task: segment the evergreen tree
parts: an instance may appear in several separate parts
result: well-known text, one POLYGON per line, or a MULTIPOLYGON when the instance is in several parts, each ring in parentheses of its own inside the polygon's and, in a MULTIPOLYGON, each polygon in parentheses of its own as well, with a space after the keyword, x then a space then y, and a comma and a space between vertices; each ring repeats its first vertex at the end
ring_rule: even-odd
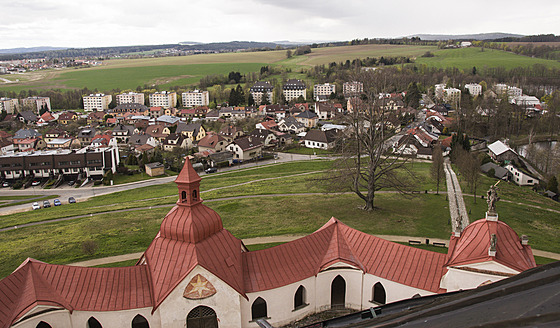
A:
POLYGON ((555 193, 558 193, 558 182, 556 176, 552 176, 549 180, 547 184, 547 190, 549 190, 555 193))

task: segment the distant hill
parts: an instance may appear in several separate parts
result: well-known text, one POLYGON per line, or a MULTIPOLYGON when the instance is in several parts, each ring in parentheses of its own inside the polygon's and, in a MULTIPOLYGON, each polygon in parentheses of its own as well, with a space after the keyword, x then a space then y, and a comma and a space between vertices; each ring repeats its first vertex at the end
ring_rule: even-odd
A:
POLYGON ((525 35, 514 34, 504 33, 495 32, 497 33, 486 33, 472 34, 456 35, 422 34, 415 34, 408 37, 419 37, 423 40, 431 40, 435 41, 440 40, 489 40, 507 38, 520 38, 525 35))
POLYGON ((51 47, 45 46, 47 47, 40 47, 20 48, 4 49, 0 49, 0 54, 16 54, 29 53, 47 51, 64 50, 69 48, 61 47, 51 47))

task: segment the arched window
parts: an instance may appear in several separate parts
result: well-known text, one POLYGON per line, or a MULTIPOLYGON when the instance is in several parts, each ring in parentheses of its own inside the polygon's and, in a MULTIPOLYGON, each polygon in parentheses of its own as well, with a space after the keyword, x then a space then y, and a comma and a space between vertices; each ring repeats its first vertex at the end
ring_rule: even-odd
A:
POLYGON ((251 309, 252 316, 252 320, 256 320, 262 318, 267 318, 267 305, 265 300, 260 297, 258 297, 253 303, 251 309))
POLYGON ((43 321, 41 321, 41 323, 40 321, 36 327, 37 328, 52 328, 51 325, 43 321))
POLYGON ((186 191, 182 191, 181 196, 181 201, 183 201, 183 202, 187 200, 187 195, 186 191))
POLYGON ((373 287, 372 294, 373 292, 373 298, 372 298, 375 303, 381 304, 385 304, 386 302, 386 294, 385 290, 383 286, 380 282, 377 282, 373 287))
POLYGON ((102 328, 102 326, 99 322, 98 320, 93 317, 90 317, 87 322, 87 328, 102 328))
POLYGON ((342 278, 339 274, 333 281, 331 285, 331 308, 344 308, 345 306, 345 302, 346 284, 344 278, 342 278))
POLYGON ((204 306, 198 306, 189 312, 186 319, 187 323, 187 328, 218 328, 218 323, 217 316, 215 312, 212 308, 204 306))
POLYGON ((306 299, 306 288, 300 285, 298 289, 296 291, 294 298, 294 309, 297 309, 302 307, 306 305, 305 301, 306 299))
POLYGON ((197 191, 196 189, 192 191, 192 197, 193 201, 197 201, 198 200, 197 191))
POLYGON ((149 328, 149 324, 145 317, 142 317, 144 316, 138 314, 138 315, 135 316, 132 321, 132 328, 149 328))

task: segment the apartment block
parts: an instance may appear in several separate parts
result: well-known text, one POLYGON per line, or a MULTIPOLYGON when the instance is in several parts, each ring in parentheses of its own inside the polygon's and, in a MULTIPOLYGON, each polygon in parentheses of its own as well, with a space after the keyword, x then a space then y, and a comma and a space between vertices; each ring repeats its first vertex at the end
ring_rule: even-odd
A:
POLYGON ((191 107, 208 106, 209 104, 209 92, 207 91, 193 90, 195 91, 189 91, 182 93, 182 102, 184 107, 191 107))
POLYGON ((263 96, 266 97, 267 101, 272 104, 273 93, 273 89, 272 85, 268 82, 264 81, 259 81, 254 84, 250 89, 250 93, 252 94, 255 104, 261 104, 263 101, 263 96))
POLYGON ((125 104, 130 103, 134 103, 144 105, 145 103, 145 98, 144 93, 140 93, 128 92, 130 93, 125 93, 117 95, 116 97, 116 101, 117 105, 125 104))
POLYGON ((157 92, 149 95, 149 99, 150 107, 162 107, 166 109, 169 108, 175 108, 177 105, 177 93, 175 92, 161 91, 162 92, 157 92))
POLYGON ((2 97, 1 99, 0 97, 0 112, 5 112, 9 114, 12 114, 17 111, 19 107, 19 103, 18 99, 15 99, 2 97))
POLYGON ((95 110, 100 111, 104 111, 108 109, 108 107, 112 100, 112 96, 111 95, 99 94, 91 94, 88 96, 83 96, 84 108, 84 110, 89 111, 93 111, 95 110))
POLYGON ((305 99, 306 99, 306 86, 304 82, 300 80, 294 79, 290 79, 284 84, 283 89, 283 93, 286 100, 287 101, 291 101, 292 99, 296 99, 301 96, 305 99))
POLYGON ((481 95, 482 93, 482 87, 480 84, 476 83, 465 84, 465 89, 469 90, 470 95, 475 96, 481 95))
POLYGON ((326 100, 328 99, 330 95, 336 92, 336 85, 328 83, 324 83, 326 84, 315 84, 314 87, 313 95, 315 100, 317 101, 321 101, 326 100))
POLYGON ((32 107, 37 110, 37 114, 42 108, 46 107, 48 110, 52 110, 51 109, 50 97, 41 97, 35 96, 37 97, 28 97, 24 99, 22 99, 22 103, 24 107, 32 107))

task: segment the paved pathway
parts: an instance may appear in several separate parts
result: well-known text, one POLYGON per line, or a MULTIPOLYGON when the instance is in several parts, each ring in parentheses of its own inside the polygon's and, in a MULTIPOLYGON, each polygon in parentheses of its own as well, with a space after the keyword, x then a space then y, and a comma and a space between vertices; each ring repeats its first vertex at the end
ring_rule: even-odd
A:
POLYGON ((449 205, 451 220, 452 232, 461 232, 464 227, 468 226, 469 222, 468 216, 464 202, 463 196, 457 177, 450 164, 448 158, 445 158, 444 169, 446 176, 446 180, 448 192, 449 205), (461 225, 459 226, 458 222, 461 222, 461 225))
MULTIPOLYGON (((88 267, 108 264, 131 260, 137 260, 142 256, 143 252, 141 252, 128 254, 108 257, 73 263, 69 265, 88 267)), ((245 245, 250 245, 274 243, 279 243, 289 242, 307 236, 304 234, 299 234, 295 235, 284 235, 260 237, 244 239, 242 240, 245 245)), ((395 242, 402 242, 406 243, 412 240, 424 243, 427 239, 431 244, 436 243, 445 244, 445 247, 448 247, 449 240, 444 239, 421 237, 386 235, 374 235, 383 239, 395 242)), ((560 260, 560 254, 537 250, 532 250, 534 255, 553 259, 560 260)))

